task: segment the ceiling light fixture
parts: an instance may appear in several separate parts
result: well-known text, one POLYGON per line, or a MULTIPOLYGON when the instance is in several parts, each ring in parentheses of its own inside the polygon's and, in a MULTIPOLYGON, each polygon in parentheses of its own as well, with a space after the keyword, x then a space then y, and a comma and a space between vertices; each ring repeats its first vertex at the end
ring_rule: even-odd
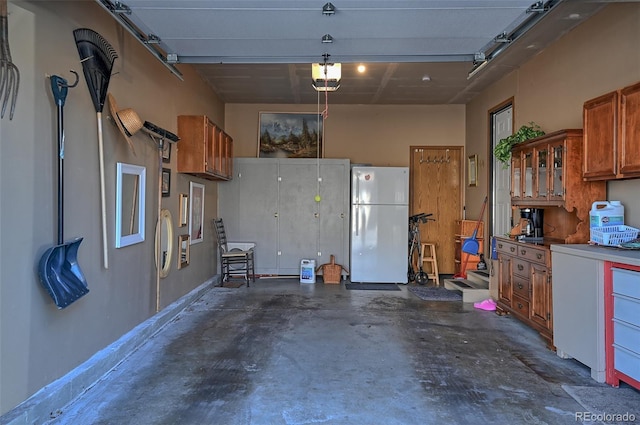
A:
POLYGON ((325 34, 322 38, 322 43, 333 43, 333 37, 329 34, 325 34))
POLYGON ((312 85, 316 91, 335 91, 340 87, 341 71, 341 63, 328 63, 329 54, 327 53, 323 54, 324 59, 323 63, 312 63, 312 85))
POLYGON ((366 70, 366 66, 362 64, 360 64, 359 66, 358 64, 357 71, 360 73, 364 73, 366 70))
POLYGON ((330 2, 328 2, 323 6, 322 10, 322 14, 327 16, 335 14, 336 10, 334 5, 330 2))

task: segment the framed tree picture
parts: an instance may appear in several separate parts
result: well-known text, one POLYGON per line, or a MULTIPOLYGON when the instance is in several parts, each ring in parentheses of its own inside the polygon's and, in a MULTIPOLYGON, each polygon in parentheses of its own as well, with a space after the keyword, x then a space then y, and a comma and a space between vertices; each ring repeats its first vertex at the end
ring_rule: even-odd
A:
POLYGON ((204 219, 204 192, 205 186, 199 183, 194 182, 190 182, 190 189, 189 198, 190 204, 189 209, 190 213, 189 230, 190 244, 199 243, 203 241, 204 219))
POLYGON ((323 118, 321 114, 313 113, 281 113, 261 112, 259 119, 258 158, 314 158, 323 156, 323 118))

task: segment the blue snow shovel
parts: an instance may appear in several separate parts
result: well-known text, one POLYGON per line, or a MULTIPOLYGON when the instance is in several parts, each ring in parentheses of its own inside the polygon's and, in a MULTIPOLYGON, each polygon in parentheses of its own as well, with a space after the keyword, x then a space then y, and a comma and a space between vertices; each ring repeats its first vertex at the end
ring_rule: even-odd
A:
POLYGON ((58 128, 58 189, 57 193, 58 211, 57 217, 58 225, 57 245, 46 250, 39 261, 39 275, 42 284, 54 301, 59 310, 64 308, 84 295, 89 292, 86 280, 77 261, 77 253, 83 238, 77 238, 70 242, 63 243, 63 170, 64 146, 63 108, 69 87, 74 87, 78 82, 78 74, 72 71, 76 77, 76 82, 72 85, 68 85, 66 80, 56 75, 50 77, 53 96, 57 106, 58 116, 57 122, 58 128))

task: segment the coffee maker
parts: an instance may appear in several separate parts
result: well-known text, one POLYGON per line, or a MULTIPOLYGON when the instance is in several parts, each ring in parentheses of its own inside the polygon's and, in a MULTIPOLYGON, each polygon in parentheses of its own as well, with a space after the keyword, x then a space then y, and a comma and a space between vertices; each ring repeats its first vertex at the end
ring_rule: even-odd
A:
POLYGON ((544 209, 536 208, 524 208, 520 210, 522 227, 521 225, 521 233, 524 238, 538 239, 542 242, 543 234, 543 221, 544 209))

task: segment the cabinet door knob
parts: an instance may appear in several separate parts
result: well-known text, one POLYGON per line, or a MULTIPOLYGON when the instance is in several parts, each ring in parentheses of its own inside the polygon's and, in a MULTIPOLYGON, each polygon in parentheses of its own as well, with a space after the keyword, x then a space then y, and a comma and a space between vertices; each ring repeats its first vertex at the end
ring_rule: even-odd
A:
POLYGON ((510 250, 511 252, 515 252, 516 248, 515 250, 515 247, 511 247, 510 250))
POLYGON ((523 285, 520 283, 517 284, 517 285, 519 289, 523 289, 523 285))
POLYGON ((517 304, 519 309, 522 309, 523 307, 524 306, 520 303, 517 304))
POLYGON ((523 271, 524 270, 524 266, 522 264, 518 264, 517 267, 519 271, 523 271))
POLYGON ((525 249, 521 249, 521 255, 525 255, 526 254, 526 250, 525 249))
POLYGON ((503 248, 503 244, 501 243, 499 243, 498 246, 498 248, 502 249, 503 248))
POLYGON ((539 252, 536 256, 537 259, 542 259, 543 255, 540 253, 539 252))

